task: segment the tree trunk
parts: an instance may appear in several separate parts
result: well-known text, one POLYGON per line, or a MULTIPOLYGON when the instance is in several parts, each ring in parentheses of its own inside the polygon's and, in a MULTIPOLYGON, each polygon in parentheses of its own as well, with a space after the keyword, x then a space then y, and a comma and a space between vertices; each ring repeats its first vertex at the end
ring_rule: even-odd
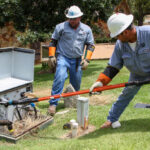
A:
POLYGON ((144 17, 143 8, 142 1, 138 1, 137 5, 138 7, 138 26, 144 25, 143 24, 144 17))
POLYGON ((138 26, 142 26, 143 25, 144 15, 140 15, 138 19, 138 26))

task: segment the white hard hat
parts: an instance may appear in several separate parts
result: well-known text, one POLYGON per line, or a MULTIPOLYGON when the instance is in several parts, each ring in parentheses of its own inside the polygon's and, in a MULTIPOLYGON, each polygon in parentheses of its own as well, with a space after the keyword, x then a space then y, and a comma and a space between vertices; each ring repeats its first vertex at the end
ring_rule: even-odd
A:
POLYGON ((67 18, 77 18, 82 16, 83 14, 80 9, 80 8, 74 5, 72 6, 68 9, 68 11, 66 15, 67 18))
POLYGON ((110 35, 112 38, 120 34, 121 33, 132 23, 133 19, 133 15, 128 15, 121 13, 116 13, 111 16, 109 18, 107 22, 107 25, 109 30, 111 34, 110 35))

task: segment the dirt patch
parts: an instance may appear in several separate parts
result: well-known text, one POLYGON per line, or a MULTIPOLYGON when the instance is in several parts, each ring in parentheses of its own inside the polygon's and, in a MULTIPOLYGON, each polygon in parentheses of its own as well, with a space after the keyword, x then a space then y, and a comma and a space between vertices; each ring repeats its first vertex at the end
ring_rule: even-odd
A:
POLYGON ((55 73, 55 69, 51 68, 53 69, 49 68, 47 69, 42 69, 36 74, 46 74, 46 73, 50 74, 54 74, 55 73))
POLYGON ((41 70, 36 74, 41 74, 52 73, 52 71, 50 70, 41 70))
POLYGON ((42 90, 38 90, 34 91, 34 93, 36 96, 37 97, 41 97, 50 96, 51 94, 51 89, 46 89, 42 90))
MULTIPOLYGON (((1 128, 0 132, 6 135, 9 135, 13 137, 17 137, 26 133, 30 130, 32 130, 34 128, 36 129, 38 125, 39 125, 47 120, 51 118, 51 116, 45 116, 40 114, 39 113, 38 118, 35 119, 33 116, 28 116, 22 120, 18 120, 13 123, 13 132, 9 132, 6 126, 5 126, 2 128, 1 128)), ((34 130, 33 131, 34 133, 34 130)))
MULTIPOLYGON (((78 130, 76 138, 83 136, 92 132, 96 130, 96 127, 92 125, 90 125, 89 124, 88 129, 83 130, 80 126, 78 129, 78 130)), ((68 132, 69 133, 67 133, 60 137, 62 139, 71 139, 72 137, 72 133, 70 129, 68 132)))
POLYGON ((115 99, 114 95, 94 95, 90 97, 90 105, 104 105, 112 103, 115 99))

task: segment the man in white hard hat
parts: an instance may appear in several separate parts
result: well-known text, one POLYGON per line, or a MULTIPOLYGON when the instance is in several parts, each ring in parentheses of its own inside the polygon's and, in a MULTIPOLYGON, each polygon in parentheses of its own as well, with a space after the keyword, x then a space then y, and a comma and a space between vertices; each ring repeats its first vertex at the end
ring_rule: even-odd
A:
MULTIPOLYGON (((70 82, 77 92, 80 88, 82 74, 82 70, 88 69, 87 68, 93 52, 94 50, 94 40, 92 32, 90 27, 86 25, 81 22, 80 21, 83 14, 78 6, 71 6, 65 16, 69 19, 68 20, 64 22, 57 25, 52 35, 51 40, 49 47, 49 64, 52 68, 56 66, 56 71, 54 81, 53 83, 51 95, 61 94, 64 86, 65 81, 68 76, 67 70, 68 72, 69 70, 70 78, 70 82), (85 54, 83 60, 82 58, 83 52, 84 54, 84 48, 86 44, 86 49, 85 54), (57 55, 57 61, 56 58, 56 53, 57 55)), ((58 103, 59 99, 54 99, 50 100, 50 105, 48 111, 51 115, 54 115, 56 111, 56 107, 58 103)))
MULTIPOLYGON (((121 13, 116 13, 109 17, 107 24, 110 31, 110 35, 112 38, 115 37, 118 39, 116 42, 115 48, 113 53, 108 63, 108 65, 102 74, 101 72, 96 82, 91 86, 90 90, 92 93, 92 91, 95 87, 107 85, 119 71, 123 66, 127 66, 126 67, 130 72, 129 82, 130 81, 141 81, 145 80, 150 79, 150 26, 140 26, 140 27, 132 25, 133 19, 133 15, 128 15, 121 13)), ((101 127, 102 128, 110 128, 108 127, 116 128, 121 126, 120 122, 118 121, 120 116, 128 105, 129 103, 137 93, 141 87, 142 86, 128 86, 130 87, 125 87, 115 103, 113 104, 106 121, 101 127)))

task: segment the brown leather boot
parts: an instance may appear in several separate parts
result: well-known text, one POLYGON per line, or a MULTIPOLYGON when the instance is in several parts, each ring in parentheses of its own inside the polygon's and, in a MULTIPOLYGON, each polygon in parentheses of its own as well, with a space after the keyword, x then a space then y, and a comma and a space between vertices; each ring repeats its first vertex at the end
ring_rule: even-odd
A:
POLYGON ((54 116, 56 112, 56 106, 54 105, 50 105, 48 109, 48 114, 52 116, 54 116))
POLYGON ((112 124, 110 121, 106 121, 100 128, 101 129, 107 128, 111 128, 112 124))

